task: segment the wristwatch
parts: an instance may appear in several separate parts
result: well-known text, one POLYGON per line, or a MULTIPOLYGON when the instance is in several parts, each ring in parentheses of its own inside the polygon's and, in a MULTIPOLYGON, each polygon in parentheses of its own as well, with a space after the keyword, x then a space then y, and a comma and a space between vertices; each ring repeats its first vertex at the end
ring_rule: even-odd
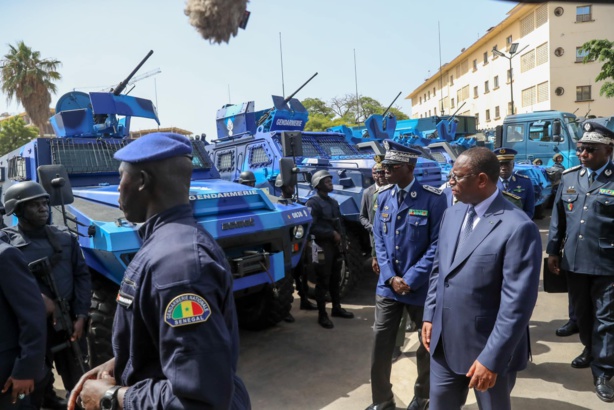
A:
POLYGON ((118 401, 117 394, 118 396, 118 391, 122 386, 113 386, 105 392, 104 396, 100 399, 100 410, 118 410, 118 401))

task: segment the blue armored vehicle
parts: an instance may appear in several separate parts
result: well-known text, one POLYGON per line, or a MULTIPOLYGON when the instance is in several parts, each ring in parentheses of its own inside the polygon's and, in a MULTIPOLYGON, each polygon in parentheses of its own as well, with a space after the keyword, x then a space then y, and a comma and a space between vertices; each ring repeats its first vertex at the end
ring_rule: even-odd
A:
MULTIPOLYGON (((362 269, 369 246, 368 234, 359 222, 361 200, 364 189, 373 184, 371 169, 375 163, 373 154, 383 154, 384 150, 376 140, 357 144, 347 140, 343 132, 305 132, 304 127, 308 119, 308 112, 298 99, 273 96, 273 108, 256 112, 252 101, 237 105, 226 105, 217 112, 217 138, 206 147, 223 179, 235 181, 243 170, 250 170, 256 175, 256 186, 267 190, 274 195, 279 195, 274 186, 275 178, 280 172, 280 159, 289 158, 297 165, 298 199, 302 203, 315 194, 309 179, 316 171, 324 169, 332 173, 334 190, 330 195, 339 202, 347 237, 346 262, 341 282, 343 294, 355 284, 362 269)), ((437 186, 441 185, 440 168, 435 161, 420 158, 415 173, 418 180, 429 185, 437 186)))
MULTIPOLYGON (((54 223, 65 226, 77 235, 92 276, 94 289, 91 310, 88 345, 91 364, 98 364, 111 354, 111 329, 118 289, 126 267, 141 245, 137 230, 139 226, 127 221, 118 206, 119 163, 112 158, 115 152, 129 143, 129 125, 131 116, 158 120, 154 105, 149 101, 121 94, 121 85, 112 93, 70 93, 60 98, 51 122, 58 138, 37 138, 0 158, 1 189, 4 193, 11 184, 28 180, 39 181, 51 194, 54 223), (53 199, 59 197, 48 180, 59 174, 72 188, 72 194, 62 195, 67 207, 53 199), (64 215, 59 206, 66 210, 64 215)), ((306 207, 295 203, 273 202, 263 191, 220 179, 220 175, 206 151, 204 141, 193 140, 193 173, 190 191, 190 198, 196 219, 217 241, 225 251, 234 277, 234 290, 240 326, 250 329, 260 329, 277 323, 287 315, 291 307, 293 287, 285 272, 298 265, 312 218, 306 207)), ((5 216, 4 221, 8 226, 16 224, 16 217, 5 216)))

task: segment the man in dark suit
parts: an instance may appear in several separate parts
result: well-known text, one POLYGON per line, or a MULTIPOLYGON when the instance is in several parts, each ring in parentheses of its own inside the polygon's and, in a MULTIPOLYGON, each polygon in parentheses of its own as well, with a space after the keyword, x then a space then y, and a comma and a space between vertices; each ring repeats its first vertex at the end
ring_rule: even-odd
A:
POLYGON ((45 369, 44 364, 46 337, 46 320, 45 307, 35 279, 29 271, 26 261, 19 250, 8 245, 8 239, 4 233, 0 232, 0 263, 2 270, 0 277, 0 349, 0 410, 17 408, 17 401, 21 400, 34 391, 35 383, 44 375, 45 369))
POLYGON ((499 164, 495 155, 486 148, 478 147, 466 151, 457 158, 450 176, 452 191, 460 202, 445 212, 440 229, 438 251, 434 263, 424 310, 424 323, 422 329, 422 341, 431 354, 430 410, 460 409, 466 399, 469 388, 475 388, 478 405, 481 410, 511 410, 510 395, 516 381, 516 372, 525 368, 529 357, 529 321, 536 301, 540 274, 542 248, 538 228, 523 211, 506 200, 497 187, 499 164))
POLYGON ((584 348, 582 354, 572 361, 571 366, 575 368, 591 367, 598 397, 605 402, 614 402, 614 387, 608 382, 614 375, 614 272, 614 166, 611 161, 614 142, 614 132, 595 120, 584 122, 585 133, 578 143, 576 151, 582 165, 568 169, 563 173, 553 207, 547 247, 549 270, 555 273, 563 272, 567 277, 570 300, 576 315, 580 338, 584 348))

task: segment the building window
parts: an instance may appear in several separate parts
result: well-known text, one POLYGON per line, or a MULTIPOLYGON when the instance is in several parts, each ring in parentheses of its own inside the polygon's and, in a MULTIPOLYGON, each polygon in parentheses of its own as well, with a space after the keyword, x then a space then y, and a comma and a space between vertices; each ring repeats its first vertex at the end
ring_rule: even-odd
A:
POLYGON ((475 115, 475 119, 476 125, 479 125, 479 113, 476 113, 475 115))
POLYGON ((493 79, 493 89, 498 89, 499 87, 499 80, 498 76, 495 76, 493 79))
POLYGON ((460 75, 457 75, 457 77, 459 77, 467 73, 468 71, 468 60, 465 60, 460 63, 460 75))
POLYGON ((485 89, 484 93, 489 93, 490 89, 489 91, 489 81, 485 81, 484 86, 484 91, 485 89))
POLYGON ((547 22, 548 20, 548 10, 547 5, 544 4, 537 9, 536 8, 535 15, 535 19, 536 25, 535 23, 536 28, 541 26, 547 22))
MULTIPOLYGON (((493 52, 493 55, 492 56, 493 60, 497 58, 498 58, 497 54, 493 52)), ((498 46, 496 45, 493 46, 493 51, 496 50, 498 51, 498 46)))
POLYGON ((427 92, 428 98, 429 100, 431 97, 430 90, 427 92))
POLYGON ((591 101, 591 87, 592 86, 589 85, 585 86, 577 86, 576 89, 576 101, 591 101))
POLYGON ((499 119, 500 117, 500 108, 501 107, 497 106, 495 108, 495 119, 499 119))
POLYGON ((537 103, 547 101, 549 100, 549 90, 548 83, 547 81, 537 85, 537 103))
POLYGON ((534 30, 535 26, 534 21, 534 17, 533 12, 526 17, 520 21, 520 33, 521 37, 523 37, 529 34, 534 30))
POLYGON ((455 108, 455 99, 453 98, 451 98, 451 108, 455 108))
POLYGON ((454 77, 452 74, 450 77, 450 81, 449 81, 451 86, 454 85, 454 77))
POLYGON ((483 57, 484 65, 488 64, 488 52, 484 52, 483 57))
POLYGON ((433 91, 433 97, 437 96, 436 95, 436 89, 434 86, 433 91))
POLYGON ((528 107, 534 105, 536 102, 536 98, 535 85, 524 90, 522 90, 522 107, 528 107))
POLYGON ((511 35, 506 38, 506 47, 509 48, 513 42, 513 38, 512 35, 511 35))
POLYGON ((422 104, 422 97, 420 97, 419 102, 420 100, 420 104, 422 104))
POLYGON ((548 43, 544 43, 536 48, 535 57, 536 62, 535 63, 536 66, 547 63, 548 61, 548 43))
POLYGON ((586 22, 592 21, 592 6, 590 5, 584 5, 582 6, 578 6, 576 12, 576 21, 577 23, 586 22))
POLYGON ((474 72, 477 71, 477 59, 474 59, 473 62, 473 70, 474 72))
POLYGON ((478 98, 478 88, 476 85, 474 88, 474 98, 478 98))
POLYGON ((485 118, 488 123, 491 120, 490 115, 490 111, 488 108, 485 112, 485 118))
MULTIPOLYGON (((583 52, 582 47, 576 47, 576 63, 580 63, 584 62, 584 58, 588 55, 588 51, 584 51, 583 52)), ((590 59, 587 61, 594 61, 594 59, 590 59)))
POLYGON ((507 82, 508 84, 512 82, 513 78, 512 77, 512 69, 509 69, 506 71, 507 75, 507 82))
POLYGON ((528 52, 521 56, 521 73, 523 73, 532 69, 535 67, 535 50, 532 50, 528 52))

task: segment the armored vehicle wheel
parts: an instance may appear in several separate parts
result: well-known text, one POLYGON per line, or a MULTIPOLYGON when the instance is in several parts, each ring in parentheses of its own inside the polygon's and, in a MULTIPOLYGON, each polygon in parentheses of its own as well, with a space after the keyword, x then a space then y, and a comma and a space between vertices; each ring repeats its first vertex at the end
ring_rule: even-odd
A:
POLYGON ((116 298, 118 290, 118 286, 110 281, 97 274, 92 278, 92 286, 93 290, 90 308, 90 319, 88 328, 87 345, 90 364, 92 368, 107 361, 113 357, 112 344, 111 340, 112 336, 112 329, 116 306, 116 298))
POLYGON ((261 330, 279 323, 290 311, 294 299, 293 294, 294 289, 291 278, 286 277, 277 282, 277 292, 275 292, 273 286, 268 284, 260 291, 254 294, 243 297, 236 300, 236 304, 239 326, 248 330, 261 330))

